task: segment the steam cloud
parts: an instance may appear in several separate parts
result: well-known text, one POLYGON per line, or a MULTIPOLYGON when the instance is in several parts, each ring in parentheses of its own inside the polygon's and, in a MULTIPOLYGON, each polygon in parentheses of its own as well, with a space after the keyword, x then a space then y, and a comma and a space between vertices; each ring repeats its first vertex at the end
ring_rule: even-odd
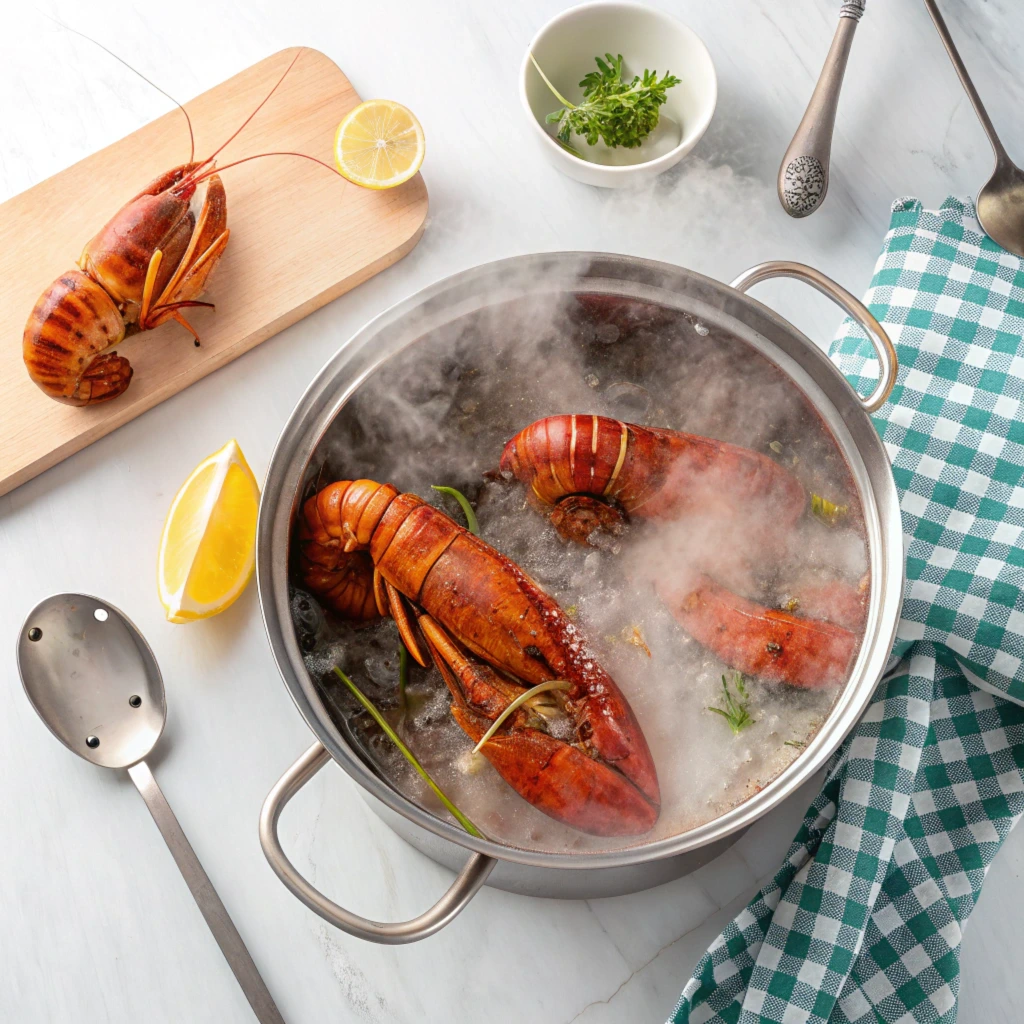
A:
MULTIPOLYGON (((476 505, 483 537, 518 563, 576 617, 596 653, 631 702, 653 752, 663 792, 662 818, 642 842, 674 835, 716 817, 754 793, 790 763, 827 715, 837 691, 805 691, 749 679, 751 726, 734 737, 726 722, 706 708, 721 705, 723 664, 684 633, 655 594, 651 581, 669 574, 681 581, 709 568, 726 586, 769 604, 781 602, 795 585, 841 579, 855 583, 868 567, 855 490, 835 441, 803 396, 766 358, 714 325, 659 306, 554 292, 473 312, 427 334, 376 370, 341 410, 310 465, 307 486, 366 476, 418 494, 461 521, 460 511, 430 489, 431 484, 455 486, 476 505), (542 416, 572 412, 609 416, 644 425, 671 427, 745 445, 790 466, 807 489, 851 508, 846 525, 830 529, 806 515, 792 535, 781 535, 771 507, 730 503, 727 480, 708 478, 695 504, 704 511, 675 524, 631 523, 626 535, 606 550, 564 544, 544 517, 526 505, 523 485, 491 477, 504 445, 519 429, 542 416), (651 654, 635 644, 635 626, 651 654)), ((437 673, 414 669, 403 733, 424 764, 459 807, 492 837, 519 847, 563 852, 619 849, 638 840, 597 839, 560 825, 522 801, 483 760, 469 757, 472 744, 449 717, 447 691, 437 673)), ((309 596, 296 589, 292 606, 310 671, 340 728, 378 771, 406 795, 443 814, 386 739, 381 738, 329 672, 338 663, 383 708, 397 709, 397 635, 393 622, 358 630, 324 616, 309 596)))

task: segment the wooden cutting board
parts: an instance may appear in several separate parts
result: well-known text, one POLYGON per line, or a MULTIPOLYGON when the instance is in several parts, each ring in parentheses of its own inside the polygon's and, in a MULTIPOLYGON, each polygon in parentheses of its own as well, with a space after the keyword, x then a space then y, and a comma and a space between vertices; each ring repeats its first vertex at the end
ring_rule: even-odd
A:
MULTIPOLYGON (((255 160, 224 171, 231 239, 203 297, 217 308, 185 311, 203 341, 198 349, 185 329, 172 322, 125 340, 118 349, 132 364, 135 373, 127 392, 110 402, 84 408, 69 407, 48 397, 29 379, 22 360, 22 332, 33 305, 52 280, 74 266, 86 241, 125 203, 162 172, 189 159, 189 142, 185 118, 177 109, 0 206, 0 478, 2 495, 233 359, 401 258, 414 247, 423 230, 427 211, 427 190, 419 175, 398 188, 382 191, 361 189, 309 161, 284 156, 255 160)), ((339 68, 323 54, 307 48, 268 103, 219 158, 218 163, 269 150, 298 150, 332 163, 333 138, 340 119, 361 100, 339 68)), ((199 158, 208 155, 246 119, 276 82, 297 51, 290 49, 276 53, 188 103, 199 158)))

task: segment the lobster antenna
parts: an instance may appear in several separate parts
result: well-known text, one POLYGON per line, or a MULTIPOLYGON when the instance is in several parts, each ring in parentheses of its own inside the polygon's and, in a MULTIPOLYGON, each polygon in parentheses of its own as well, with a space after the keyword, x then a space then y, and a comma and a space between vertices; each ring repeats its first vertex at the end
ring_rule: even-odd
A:
POLYGON ((273 151, 264 153, 250 155, 230 162, 220 166, 213 166, 197 175, 193 174, 186 179, 188 184, 195 185, 224 170, 252 160, 274 156, 290 156, 303 158, 319 164, 339 177, 344 177, 337 169, 326 162, 308 154, 292 151, 273 151))
POLYGON ((104 51, 130 70, 157 91, 173 102, 183 114, 187 122, 190 139, 190 151, 189 164, 193 162, 195 154, 195 144, 193 128, 189 115, 184 105, 112 50, 102 43, 81 31, 70 26, 58 18, 36 8, 39 13, 67 31, 87 40, 104 51))
POLYGON ((259 104, 232 135, 207 158, 199 163, 180 184, 184 184, 190 180, 194 183, 202 179, 194 177, 197 172, 212 162, 218 154, 238 136, 268 101, 286 77, 305 48, 300 48, 275 84, 259 104))

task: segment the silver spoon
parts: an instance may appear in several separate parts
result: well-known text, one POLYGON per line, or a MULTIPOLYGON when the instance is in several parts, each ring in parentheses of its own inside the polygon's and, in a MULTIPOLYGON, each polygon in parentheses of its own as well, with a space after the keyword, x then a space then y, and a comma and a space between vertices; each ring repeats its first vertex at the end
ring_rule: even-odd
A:
POLYGON ((28 699, 54 735, 73 752, 102 768, 126 768, 146 803, 221 950, 261 1024, 285 1024, 250 955, 145 761, 161 735, 167 713, 162 677, 152 651, 137 628, 118 609, 101 600, 82 594, 63 594, 47 598, 32 610, 21 631, 17 653, 19 670, 28 699))
POLYGON ((864 13, 865 0, 846 0, 841 5, 838 26, 829 52, 806 111, 782 160, 777 183, 778 194, 784 210, 795 219, 809 216, 823 203, 828 188, 832 139, 841 88, 857 25, 864 13))
POLYGON ((925 4, 953 64, 993 149, 996 161, 994 173, 978 194, 976 205, 979 220, 984 230, 1000 247, 1024 258, 1024 172, 1012 162, 1001 142, 990 118, 958 52, 935 0, 925 0, 925 4))

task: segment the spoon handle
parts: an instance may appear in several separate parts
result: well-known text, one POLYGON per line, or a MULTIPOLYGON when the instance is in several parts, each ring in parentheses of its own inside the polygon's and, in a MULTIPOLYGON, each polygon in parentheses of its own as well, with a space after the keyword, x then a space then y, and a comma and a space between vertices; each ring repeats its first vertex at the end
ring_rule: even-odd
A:
POLYGON ((857 25, 864 11, 864 0, 847 0, 841 7, 839 22, 831 47, 806 111, 782 160, 777 184, 780 201, 785 211, 792 217, 801 218, 812 214, 823 202, 828 188, 831 146, 841 88, 857 25))
POLYGON ((260 1024, 285 1024, 245 945, 145 761, 140 761, 127 770, 141 794, 197 904, 253 1010, 260 1024))
POLYGON ((1008 155, 999 138, 995 128, 962 60, 935 0, 925 0, 925 4, 964 89, 989 140, 997 160, 1001 162, 1008 160, 1008 155))

